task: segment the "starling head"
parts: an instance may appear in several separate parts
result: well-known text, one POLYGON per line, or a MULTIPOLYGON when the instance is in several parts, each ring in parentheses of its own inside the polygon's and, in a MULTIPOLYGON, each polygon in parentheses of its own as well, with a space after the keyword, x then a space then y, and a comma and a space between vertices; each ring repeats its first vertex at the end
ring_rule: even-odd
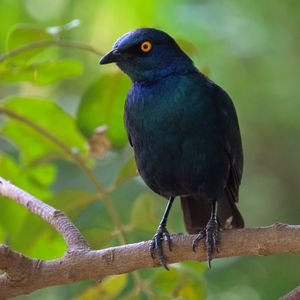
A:
POLYGON ((186 70, 193 67, 193 64, 190 58, 182 51, 173 38, 166 33, 157 29, 147 28, 141 28, 128 32, 117 40, 114 45, 112 50, 100 59, 99 63, 101 64, 116 63, 120 69, 126 73, 133 81, 137 81, 158 79, 173 72, 186 70))

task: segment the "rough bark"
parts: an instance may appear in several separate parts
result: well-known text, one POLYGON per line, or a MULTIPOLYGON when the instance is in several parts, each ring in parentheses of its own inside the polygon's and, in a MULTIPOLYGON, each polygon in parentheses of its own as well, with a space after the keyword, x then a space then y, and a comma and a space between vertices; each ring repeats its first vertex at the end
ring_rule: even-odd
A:
POLYGON ((279 299, 280 300, 299 300, 300 298, 300 286, 299 286, 284 296, 279 299))
MULTIPOLYGON (((58 211, 15 186, 0 177, 0 194, 16 201, 51 224, 64 238, 68 246, 68 250, 62 258, 51 260, 42 260, 29 258, 13 251, 4 245, 0 245, 0 269, 5 272, 0 278, 0 299, 6 299, 14 296, 27 294, 42 288, 88 279, 100 280, 105 276, 125 273, 144 268, 151 268, 160 266, 158 261, 153 261, 149 253, 150 240, 148 241, 100 250, 91 250, 77 228, 62 212, 58 211)), ((215 258, 252 255, 263 256, 287 253, 300 253, 300 225, 275 224, 268 227, 252 228, 221 231, 220 236, 221 244, 215 258)), ((187 260, 206 261, 206 252, 202 243, 195 253, 192 249, 193 235, 183 235, 177 234, 172 236, 173 245, 171 253, 165 246, 165 252, 168 263, 173 263, 187 260)), ((299 299, 299 287, 285 296, 280 300, 292 300, 299 299)))

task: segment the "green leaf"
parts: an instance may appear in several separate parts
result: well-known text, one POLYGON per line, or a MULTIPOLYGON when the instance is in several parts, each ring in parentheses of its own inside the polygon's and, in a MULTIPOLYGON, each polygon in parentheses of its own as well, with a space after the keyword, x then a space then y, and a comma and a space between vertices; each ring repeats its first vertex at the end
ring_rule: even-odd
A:
POLYGON ((184 299, 190 300, 205 299, 205 285, 204 274, 207 269, 207 265, 203 263, 191 262, 181 262, 172 266, 176 268, 181 275, 181 279, 179 287, 174 294, 174 296, 181 297, 184 299))
POLYGON ((34 83, 38 85, 44 85, 52 83, 63 78, 75 76, 81 74, 82 70, 82 64, 76 61, 72 60, 62 60, 60 61, 56 61, 37 64, 24 65, 20 66, 11 66, 4 68, 0 69, 0 75, 2 80, 9 82, 26 81, 34 83))
POLYGON ((105 300, 116 299, 115 297, 119 295, 125 287, 127 283, 128 279, 128 275, 127 274, 123 274, 121 275, 117 275, 106 278, 101 284, 97 286, 91 287, 84 291, 80 296, 75 299, 78 300, 96 300, 100 299, 105 300))
POLYGON ((40 234, 34 243, 35 244, 31 245, 30 249, 26 249, 22 252, 27 254, 28 256, 43 259, 53 259, 62 257, 66 250, 67 250, 67 246, 63 238, 57 233, 56 233, 54 238, 52 233, 50 232, 54 229, 49 228, 49 232, 45 230, 41 235, 40 234))
POLYGON ((57 231, 46 222, 36 215, 31 213, 27 211, 26 218, 23 219, 22 225, 17 233, 10 237, 12 248, 16 249, 26 255, 36 254, 40 250, 36 249, 43 247, 43 242, 41 242, 41 239, 48 239, 45 242, 48 247, 44 245, 44 251, 39 253, 39 257, 44 258, 40 255, 50 255, 46 258, 54 258, 51 250, 50 250, 53 245, 51 240, 61 239, 62 245, 61 243, 62 255, 65 249, 66 251, 66 246, 63 238, 59 235, 57 231))
POLYGON ((139 294, 138 295, 136 290, 132 290, 129 292, 124 296, 118 298, 118 300, 140 300, 141 298, 139 294))
POLYGON ((204 299, 205 295, 204 292, 203 285, 199 284, 195 281, 186 281, 179 289, 178 288, 174 294, 175 297, 182 297, 179 299, 192 300, 199 300, 204 299))
POLYGON ((54 207, 63 211, 70 217, 73 219, 77 217, 80 212, 84 209, 86 209, 87 205, 96 200, 99 199, 99 195, 84 190, 73 188, 75 189, 66 189, 61 191, 56 194, 49 200, 49 204, 54 207))
POLYGON ((53 183, 56 177, 56 168, 54 165, 48 164, 41 164, 33 167, 32 166, 28 168, 23 171, 23 174, 26 174, 31 181, 37 183, 41 188, 45 187, 46 188, 53 183))
POLYGON ((133 157, 127 161, 119 173, 119 174, 115 182, 115 186, 117 187, 121 185, 130 178, 138 176, 137 166, 136 165, 135 158, 133 157))
POLYGON ((162 292, 169 294, 176 289, 179 283, 181 278, 180 271, 174 267, 170 267, 170 271, 169 272, 165 272, 165 270, 159 270, 155 275, 151 282, 151 284, 154 288, 158 289, 162 292))
MULTIPOLYGON (((4 244, 5 235, 6 235, 5 231, 0 225, 0 243, 3 244, 4 244)), ((0 202, 2 200, 0 196, 0 202)))
POLYGON ((205 283, 203 275, 203 268, 202 264, 192 262, 192 264, 180 264, 182 263, 172 265, 169 272, 167 273, 160 269, 154 276, 151 281, 152 286, 159 292, 159 295, 163 294, 172 295, 174 299, 199 300, 204 299, 205 293, 205 283), (202 267, 198 268, 197 264, 202 267), (199 272, 195 271, 199 270, 199 272))
POLYGON ((46 31, 50 34, 54 35, 58 35, 60 33, 64 32, 69 31, 80 26, 80 22, 81 23, 79 19, 74 19, 69 22, 65 24, 57 26, 51 26, 46 28, 46 31))
MULTIPOLYGON (((20 205, 13 201, 3 197, 0 197, 0 226, 5 229, 6 234, 7 238, 16 234, 21 227, 23 222, 26 217, 27 212, 26 209, 20 207, 20 205), (12 215, 14 219, 14 222, 12 222, 12 215)), ((0 172, 0 176, 15 183, 21 184, 21 187, 28 187, 28 183, 24 180, 24 176, 19 178, 18 181, 18 176, 20 176, 20 170, 15 162, 8 156, 0 155, 0 165, 1 167, 0 172), (22 179, 22 184, 20 181, 22 179)))
POLYGON ((198 280, 203 280, 203 275, 208 269, 207 263, 203 263, 191 261, 184 261, 186 262, 181 262, 177 264, 176 264, 173 266, 185 272, 193 277, 198 280))
POLYGON ((176 41, 181 48, 190 56, 194 56, 198 54, 198 52, 199 52, 197 48, 194 44, 189 41, 179 38, 181 39, 176 39, 176 41))
POLYGON ((54 38, 53 35, 48 32, 46 28, 44 28, 27 24, 16 24, 11 30, 8 37, 7 43, 7 47, 10 51, 26 44, 39 40, 50 40, 54 38))
MULTIPOLYGON (((48 224, 36 216, 29 213, 28 210, 12 200, 5 198, 0 198, 0 225, 4 230, 6 238, 14 249, 28 253, 28 247, 31 247, 38 238, 40 233, 47 228, 51 228, 48 224)), ((2 154, 0 157, 0 163, 1 167, 0 171, 0 175, 8 180, 12 181, 17 186, 40 199, 44 199, 51 196, 51 192, 48 186, 52 184, 55 177, 56 170, 53 165, 40 165, 36 167, 31 167, 27 169, 22 169, 17 165, 15 161, 8 156, 2 154)))
POLYGON ((100 249, 106 247, 112 240, 112 231, 108 229, 102 228, 87 228, 85 229, 81 229, 81 231, 83 235, 87 240, 90 246, 95 249, 100 249))
POLYGON ((69 158, 65 150, 54 142, 50 137, 53 136, 65 145, 69 149, 80 153, 86 156, 88 152, 86 141, 77 128, 73 117, 67 113, 56 104, 48 100, 40 99, 14 97, 3 102, 2 107, 13 112, 25 120, 25 121, 43 128, 45 132, 41 133, 27 124, 15 118, 9 118, 4 124, 1 129, 2 134, 17 145, 21 152, 22 161, 26 163, 35 160, 39 157, 49 155, 55 157, 69 158))
POLYGON ((145 230, 149 230, 153 231, 158 221, 156 217, 155 216, 155 200, 154 198, 151 194, 145 193, 141 195, 136 199, 132 209, 131 220, 131 224, 137 228, 140 229, 145 230))
POLYGON ((130 87, 130 82, 122 73, 117 73, 113 74, 107 74, 102 76, 96 81, 85 91, 78 109, 77 116, 77 123, 79 128, 87 137, 91 137, 95 129, 96 128, 104 124, 108 126, 107 134, 114 147, 122 147, 127 141, 127 136, 125 132, 123 120, 124 102, 130 87))
MULTIPOLYGON (((10 51, 28 44, 42 40, 53 40, 54 36, 48 32, 46 28, 43 28, 26 24, 16 24, 11 30, 8 37, 7 43, 7 47, 8 51, 10 51)), ((16 56, 14 56, 13 61, 16 63, 24 63, 30 59, 33 56, 44 50, 41 48, 33 48, 31 49, 20 53, 16 56)))
POLYGON ((8 156, 1 154, 0 157, 0 163, 1 167, 0 172, 0 176, 6 179, 11 181, 19 187, 36 196, 40 198, 47 198, 52 196, 51 192, 48 188, 53 182, 55 178, 56 172, 56 168, 52 165, 41 165, 32 167, 25 169, 20 168, 14 160, 8 156))

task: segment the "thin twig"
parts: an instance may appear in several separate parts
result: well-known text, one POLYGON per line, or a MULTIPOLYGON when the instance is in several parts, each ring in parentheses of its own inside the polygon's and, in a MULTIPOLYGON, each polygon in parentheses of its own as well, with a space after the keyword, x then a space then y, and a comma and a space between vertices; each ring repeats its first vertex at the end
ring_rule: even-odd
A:
POLYGON ((60 47, 77 49, 82 50, 88 51, 95 54, 100 57, 104 54, 98 50, 90 45, 78 42, 69 41, 63 40, 39 40, 15 49, 1 56, 0 57, 0 63, 4 62, 4 61, 24 52, 26 52, 32 50, 32 49, 45 48, 52 46, 56 46, 60 47))
POLYGON ((123 244, 127 243, 126 237, 121 225, 120 219, 111 202, 107 197, 108 192, 101 184, 94 173, 86 164, 85 160, 81 158, 79 154, 75 152, 66 144, 60 139, 54 135, 49 131, 26 118, 14 112, 4 108, 0 108, 0 114, 3 114, 19 121, 25 124, 33 129, 52 142, 64 151, 71 159, 77 163, 86 175, 94 184, 99 194, 99 196, 103 201, 107 210, 110 214, 114 222, 115 227, 118 231, 120 240, 123 244))
POLYGON ((3 114, 9 117, 19 121, 25 124, 33 129, 49 140, 54 144, 63 150, 70 158, 76 162, 85 173, 92 181, 100 193, 99 197, 106 195, 106 190, 100 183, 94 174, 90 169, 86 167, 86 163, 85 162, 78 153, 74 152, 71 148, 60 139, 49 131, 33 122, 25 117, 22 116, 10 110, 4 108, 0 108, 0 114, 3 114))

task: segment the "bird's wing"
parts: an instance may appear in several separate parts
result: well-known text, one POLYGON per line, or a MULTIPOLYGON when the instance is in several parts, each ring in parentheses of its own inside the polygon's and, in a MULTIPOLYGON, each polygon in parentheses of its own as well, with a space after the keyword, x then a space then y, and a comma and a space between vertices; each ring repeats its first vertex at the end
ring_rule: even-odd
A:
POLYGON ((132 141, 130 135, 128 133, 128 139, 129 143, 131 146, 132 148, 133 146, 132 141))
POLYGON ((241 181, 243 169, 243 155, 241 139, 240 132, 237 115, 232 101, 227 93, 223 89, 216 85, 216 89, 215 93, 220 105, 219 108, 223 116, 225 122, 224 135, 225 138, 224 143, 225 151, 228 157, 230 163, 230 167, 229 176, 226 189, 227 189, 228 196, 233 203, 238 201, 238 194, 239 188, 241 181))

